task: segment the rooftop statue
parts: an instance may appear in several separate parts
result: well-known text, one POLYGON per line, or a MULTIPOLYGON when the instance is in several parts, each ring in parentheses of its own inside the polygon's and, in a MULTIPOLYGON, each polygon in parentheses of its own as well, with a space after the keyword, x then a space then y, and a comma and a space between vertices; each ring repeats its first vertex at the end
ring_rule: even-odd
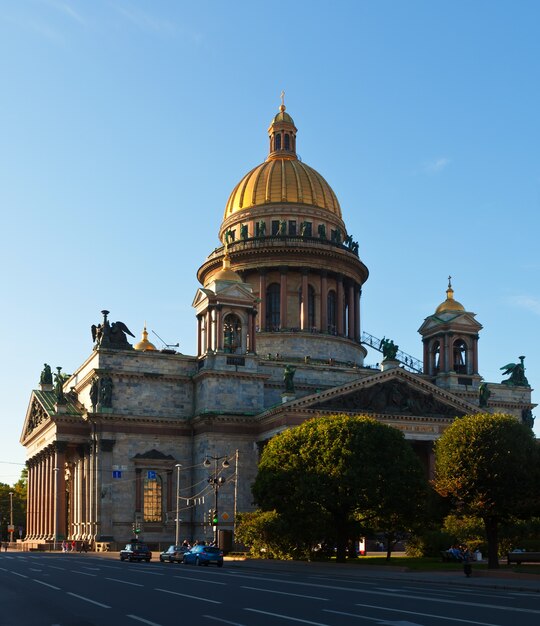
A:
POLYGON ((53 379, 50 365, 49 365, 45 363, 44 368, 41 373, 40 378, 40 383, 42 384, 46 384, 48 385, 53 383, 53 379))
POLYGON ((284 369, 284 373, 283 377, 285 390, 287 392, 294 392, 294 384, 293 380, 296 369, 297 368, 291 365, 286 365, 284 369))
POLYGON ((491 392, 488 387, 487 383, 483 382, 479 387, 479 406, 482 407, 487 407, 489 398, 491 394, 491 392))
POLYGON ((398 345, 394 344, 393 340, 391 340, 384 338, 380 341, 379 350, 381 350, 383 354, 383 360, 395 360, 399 347, 398 345))
POLYGON ((510 378, 502 381, 502 384, 513 386, 529 386, 528 380, 525 376, 525 371, 524 362, 525 356, 519 356, 520 363, 510 363, 500 368, 503 372, 503 375, 510 375, 510 378))
POLYGON ((61 367, 57 367, 57 372, 54 376, 54 391, 56 398, 57 404, 62 405, 67 403, 67 401, 64 394, 63 387, 64 382, 69 378, 69 375, 61 373, 61 367))
POLYGON ((128 343, 126 335, 134 336, 124 323, 119 321, 110 324, 107 318, 109 311, 103 309, 102 313, 104 317, 103 322, 98 325, 92 325, 91 330, 94 343, 94 349, 100 348, 119 349, 129 350, 132 349, 132 345, 128 343))

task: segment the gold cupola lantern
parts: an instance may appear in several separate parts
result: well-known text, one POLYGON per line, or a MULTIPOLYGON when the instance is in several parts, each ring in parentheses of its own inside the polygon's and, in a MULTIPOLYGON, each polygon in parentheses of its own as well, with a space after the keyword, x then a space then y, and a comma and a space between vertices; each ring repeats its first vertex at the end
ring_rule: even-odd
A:
POLYGON ((435 314, 438 314, 448 312, 464 312, 465 310, 464 306, 460 303, 454 299, 454 291, 451 284, 451 275, 448 278, 448 287, 446 291, 447 296, 446 300, 437 307, 435 314))
POLYGON ((151 343, 148 339, 148 333, 146 327, 146 322, 142 332, 142 337, 140 341, 133 346, 135 350, 140 351, 156 351, 157 349, 154 344, 151 343))

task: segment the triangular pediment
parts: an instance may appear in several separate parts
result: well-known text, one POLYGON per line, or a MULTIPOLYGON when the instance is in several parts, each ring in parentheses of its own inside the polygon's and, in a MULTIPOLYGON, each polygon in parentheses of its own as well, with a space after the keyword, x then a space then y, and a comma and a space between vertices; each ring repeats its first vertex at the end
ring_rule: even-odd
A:
POLYGON ((241 283, 230 283, 222 285, 220 289, 216 293, 216 298, 220 301, 224 299, 244 300, 251 303, 255 301, 255 298, 249 285, 245 285, 241 283))
POLYGON ((478 408, 439 388, 421 377, 400 368, 396 368, 359 379, 353 382, 324 392, 287 403, 283 408, 288 410, 299 409, 332 413, 346 412, 353 413, 452 418, 478 412, 478 408))
POLYGON ((435 314, 426 318, 418 331, 421 335, 429 335, 431 331, 439 331, 442 329, 450 327, 456 331, 471 332, 476 333, 482 329, 482 325, 476 320, 473 313, 464 312, 452 313, 448 312, 437 315, 435 314))

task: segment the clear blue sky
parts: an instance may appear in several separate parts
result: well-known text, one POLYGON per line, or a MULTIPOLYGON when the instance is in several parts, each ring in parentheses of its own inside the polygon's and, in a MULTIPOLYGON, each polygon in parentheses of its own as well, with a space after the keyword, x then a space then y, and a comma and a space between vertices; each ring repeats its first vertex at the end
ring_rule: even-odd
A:
MULTIPOLYGON (((361 1, 258 1, 4 0, 0 3, 0 207, 2 212, 1 281, 3 304, 0 311, 3 353, 0 376, 0 482, 16 482, 26 457, 19 440, 31 390, 36 387, 44 361, 72 373, 92 352, 90 325, 101 320, 100 309, 109 308, 112 320, 123 320, 139 338, 143 323, 188 355, 196 351, 196 325, 191 303, 196 290, 196 269, 218 244, 217 233, 229 193, 243 175, 267 156, 267 127, 278 106, 281 89, 298 129, 298 153, 327 179, 338 196, 349 231, 359 241, 361 258, 371 270, 363 294, 363 329, 379 337, 385 334, 414 356, 423 355, 417 328, 445 297, 448 275, 452 274, 456 297, 484 326, 480 342, 480 371, 487 381, 500 382, 500 367, 524 354, 530 385, 538 385, 540 374, 540 259, 538 245, 540 197, 539 117, 540 3, 532 1, 361 1)), ((368 355, 367 364, 379 361, 378 353, 368 355)))

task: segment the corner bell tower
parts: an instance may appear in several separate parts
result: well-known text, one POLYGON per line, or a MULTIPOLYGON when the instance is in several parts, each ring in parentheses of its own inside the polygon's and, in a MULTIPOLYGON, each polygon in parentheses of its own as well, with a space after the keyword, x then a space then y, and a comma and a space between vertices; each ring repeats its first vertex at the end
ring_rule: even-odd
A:
POLYGON ((454 299, 454 292, 449 275, 448 287, 446 291, 446 300, 439 305, 434 314, 427 317, 418 331, 422 336, 424 348, 424 373, 432 378, 437 386, 455 391, 478 387, 482 379, 478 372, 478 346, 479 332, 483 327, 475 318, 475 313, 466 311, 463 305, 454 299))

